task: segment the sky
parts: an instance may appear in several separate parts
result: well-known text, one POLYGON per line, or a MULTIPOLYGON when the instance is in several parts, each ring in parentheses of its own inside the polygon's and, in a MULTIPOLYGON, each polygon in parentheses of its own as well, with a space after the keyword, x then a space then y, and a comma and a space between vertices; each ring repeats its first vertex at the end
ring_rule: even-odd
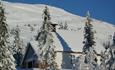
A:
POLYGON ((16 2, 24 3, 35 4, 45 4, 61 8, 71 13, 81 16, 85 16, 87 11, 90 11, 91 17, 99 20, 108 22, 115 25, 115 0, 7 0, 5 1, 16 2))

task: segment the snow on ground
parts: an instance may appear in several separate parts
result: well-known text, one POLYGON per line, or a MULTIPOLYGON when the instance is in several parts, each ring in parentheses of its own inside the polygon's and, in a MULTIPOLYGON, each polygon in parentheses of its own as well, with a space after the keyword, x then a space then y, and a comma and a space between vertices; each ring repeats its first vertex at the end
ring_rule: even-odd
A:
MULTIPOLYGON (((85 22, 86 19, 77 15, 71 14, 59 8, 54 7, 50 6, 48 6, 51 16, 52 20, 51 21, 58 24, 67 22, 68 26, 68 30, 65 30, 57 29, 57 31, 56 33, 52 33, 54 38, 54 44, 56 47, 56 51, 71 51, 80 52, 82 51, 83 43, 84 28, 85 22)), ((10 30, 14 28, 18 25, 21 31, 21 39, 23 39, 25 47, 27 44, 29 41, 34 40, 41 26, 43 21, 42 16, 42 12, 45 6, 46 5, 40 4, 27 4, 15 3, 5 2, 4 0, 4 5, 6 9, 6 12, 7 22, 9 26, 10 30)), ((96 44, 95 48, 97 52, 98 53, 100 53, 103 49, 104 51, 103 44, 103 43, 107 41, 115 31, 115 29, 114 25, 112 25, 106 22, 101 21, 94 19, 92 19, 92 23, 94 27, 95 34, 95 38, 96 44)))
MULTIPOLYGON (((42 12, 45 6, 46 5, 40 4, 27 4, 15 3, 5 2, 4 0, 4 5, 6 9, 6 12, 7 22, 10 27, 10 29, 15 28, 18 24, 21 31, 21 37, 24 41, 25 44, 31 40, 35 39, 36 36, 38 31, 42 24, 43 19, 42 18, 42 12)), ((59 30, 58 28, 56 33, 53 33, 54 37, 55 43, 57 47, 56 49, 59 50, 67 50, 78 51, 78 52, 82 51, 83 43, 83 33, 85 21, 85 19, 86 18, 75 15, 69 13, 59 8, 54 7, 50 6, 48 6, 52 19, 51 21, 56 23, 58 24, 62 22, 63 23, 67 22, 69 30, 59 30), (65 46, 67 47, 62 47, 65 46)), ((103 45, 102 47, 103 42, 107 40, 111 34, 112 36, 114 31, 115 33, 115 27, 112 25, 108 23, 100 21, 94 19, 93 18, 92 23, 94 27, 95 33, 96 31, 95 36, 96 45, 95 47, 98 53, 100 53, 102 49, 103 51, 103 45)))

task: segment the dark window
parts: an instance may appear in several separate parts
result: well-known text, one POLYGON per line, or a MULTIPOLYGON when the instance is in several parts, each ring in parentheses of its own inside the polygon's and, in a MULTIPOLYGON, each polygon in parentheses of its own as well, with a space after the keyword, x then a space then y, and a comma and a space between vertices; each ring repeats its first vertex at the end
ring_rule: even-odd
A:
POLYGON ((32 68, 33 66, 32 65, 32 61, 30 62, 28 62, 28 68, 32 68))

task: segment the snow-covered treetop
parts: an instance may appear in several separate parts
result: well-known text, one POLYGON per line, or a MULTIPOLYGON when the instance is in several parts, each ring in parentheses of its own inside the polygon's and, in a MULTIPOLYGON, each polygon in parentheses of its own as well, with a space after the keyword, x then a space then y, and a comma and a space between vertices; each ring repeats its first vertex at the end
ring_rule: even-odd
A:
POLYGON ((90 14, 89 9, 86 14, 86 17, 89 18, 90 18, 90 14))
POLYGON ((91 17, 89 16, 91 16, 89 10, 88 12, 87 10, 86 15, 87 22, 90 22, 91 21, 91 17))
POLYGON ((44 21, 50 20, 51 19, 48 7, 46 5, 45 8, 43 11, 43 15, 44 21))

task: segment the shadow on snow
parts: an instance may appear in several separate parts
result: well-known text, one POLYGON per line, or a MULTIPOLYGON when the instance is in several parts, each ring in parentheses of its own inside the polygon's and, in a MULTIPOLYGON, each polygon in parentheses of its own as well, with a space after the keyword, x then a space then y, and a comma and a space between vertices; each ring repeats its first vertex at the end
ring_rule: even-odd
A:
POLYGON ((62 59, 62 65, 61 65, 63 69, 71 69, 72 68, 71 59, 71 54, 69 53, 64 53, 67 51, 73 51, 71 49, 65 40, 56 32, 57 37, 59 40, 63 48, 62 59))

